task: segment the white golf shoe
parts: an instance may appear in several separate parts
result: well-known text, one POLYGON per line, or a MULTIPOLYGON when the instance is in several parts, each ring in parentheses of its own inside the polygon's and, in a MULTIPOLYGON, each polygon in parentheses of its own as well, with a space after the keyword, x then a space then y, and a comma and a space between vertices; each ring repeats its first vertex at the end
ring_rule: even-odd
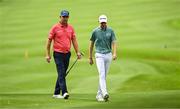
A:
POLYGON ((63 96, 64 99, 68 99, 69 98, 69 94, 68 93, 64 93, 63 96))
POLYGON ((51 97, 59 99, 63 99, 64 97, 60 95, 54 95, 51 97))
POLYGON ((99 102, 103 102, 106 101, 102 98, 98 98, 97 101, 99 102))
POLYGON ((97 95, 96 98, 96 100, 100 102, 104 102, 105 101, 101 95, 97 95))

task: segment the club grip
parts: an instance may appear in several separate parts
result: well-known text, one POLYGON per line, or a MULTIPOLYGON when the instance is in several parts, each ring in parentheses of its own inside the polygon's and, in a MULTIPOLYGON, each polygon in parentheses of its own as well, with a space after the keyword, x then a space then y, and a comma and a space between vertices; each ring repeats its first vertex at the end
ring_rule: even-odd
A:
POLYGON ((84 53, 82 52, 79 53, 83 56, 84 56, 84 53))

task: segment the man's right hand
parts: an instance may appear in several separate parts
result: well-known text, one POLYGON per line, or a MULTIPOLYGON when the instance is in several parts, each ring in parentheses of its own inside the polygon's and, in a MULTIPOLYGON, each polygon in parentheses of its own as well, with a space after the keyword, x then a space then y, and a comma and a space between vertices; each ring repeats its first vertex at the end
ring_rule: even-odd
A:
POLYGON ((92 65, 94 63, 92 58, 89 58, 89 64, 92 65))
POLYGON ((77 58, 80 59, 82 58, 82 55, 79 51, 77 54, 77 58))
POLYGON ((49 64, 51 60, 51 56, 46 56, 46 60, 49 64))

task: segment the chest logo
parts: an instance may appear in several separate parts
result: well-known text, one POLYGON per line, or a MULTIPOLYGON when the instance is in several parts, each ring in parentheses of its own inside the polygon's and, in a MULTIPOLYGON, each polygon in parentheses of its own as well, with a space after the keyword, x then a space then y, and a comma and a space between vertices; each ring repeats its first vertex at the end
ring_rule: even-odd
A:
POLYGON ((111 33, 106 33, 106 36, 109 36, 107 37, 111 36, 111 33))

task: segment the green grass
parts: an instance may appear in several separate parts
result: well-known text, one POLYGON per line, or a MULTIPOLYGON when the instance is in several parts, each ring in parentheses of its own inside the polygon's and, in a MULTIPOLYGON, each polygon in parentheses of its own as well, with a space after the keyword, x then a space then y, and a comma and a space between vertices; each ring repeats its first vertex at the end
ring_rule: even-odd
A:
POLYGON ((72 94, 72 96, 70 100, 59 100, 48 97, 52 95, 49 94, 15 94, 1 95, 3 99, 2 102, 3 108, 10 108, 17 109, 22 108, 45 109, 55 109, 60 107, 63 108, 90 108, 100 109, 117 108, 177 108, 180 106, 179 104, 180 100, 179 91, 163 91, 159 92, 146 92, 130 93, 126 93, 112 94, 111 97, 112 100, 108 102, 103 102, 99 103, 94 100, 94 98, 95 94, 72 94))
MULTIPOLYGON (((81 0, 10 0, 0 0, 0 109, 17 109, 21 108, 34 109, 46 109, 91 108, 95 109, 108 108, 138 108, 180 108, 179 102, 180 102, 180 30, 180 0, 135 0, 131 1, 123 0, 119 1, 105 0, 91 0, 87 1, 81 0), (53 59, 50 64, 46 63, 44 56, 45 56, 45 46, 49 30, 53 24, 58 22, 59 10, 66 9, 70 11, 70 16, 69 23, 74 26, 78 39, 80 50, 84 52, 85 56, 74 67, 67 78, 68 89, 70 94, 70 100, 65 100, 53 99, 52 96, 57 75, 53 59), (118 59, 112 62, 109 74, 107 80, 108 88, 110 95, 110 102, 99 103, 95 99, 95 97, 98 85, 98 75, 96 65, 90 66, 87 59, 88 55, 89 38, 93 29, 98 26, 97 18, 101 14, 106 14, 108 17, 108 25, 114 29, 117 37, 118 47, 118 59)), ((70 66, 75 60, 75 56, 73 48, 70 66)))

